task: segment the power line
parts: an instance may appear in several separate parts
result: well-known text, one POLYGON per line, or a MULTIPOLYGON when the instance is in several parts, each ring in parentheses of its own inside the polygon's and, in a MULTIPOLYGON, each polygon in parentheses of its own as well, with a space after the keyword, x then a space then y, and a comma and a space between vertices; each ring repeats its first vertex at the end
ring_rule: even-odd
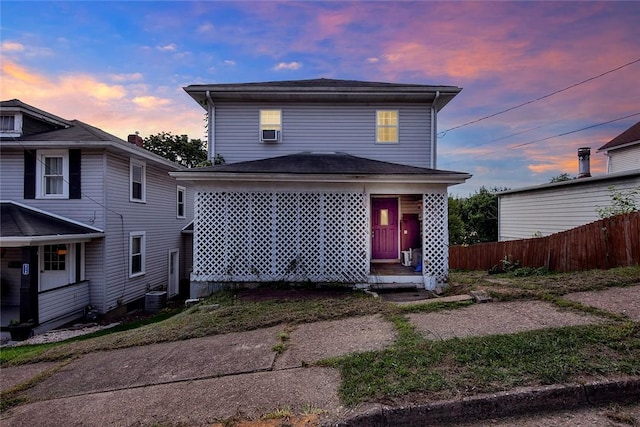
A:
MULTIPOLYGON (((640 115, 640 111, 626 116, 620 117, 603 122, 587 126, 582 128, 569 131, 539 139, 507 147, 507 149, 511 150, 534 144, 534 143, 541 142, 555 138, 564 136, 576 133, 601 126, 619 121, 640 115)), ((497 150, 495 150, 487 153, 475 155, 474 158, 484 157, 497 152, 497 150)), ((463 160, 456 160, 449 162, 444 163, 446 164, 453 164, 459 162, 463 160)))
POLYGON ((439 132, 438 136, 443 137, 450 131, 464 127, 505 113, 550 97, 596 79, 617 71, 633 64, 640 62, 640 58, 592 77, 542 96, 508 108, 492 114, 485 116, 439 132))

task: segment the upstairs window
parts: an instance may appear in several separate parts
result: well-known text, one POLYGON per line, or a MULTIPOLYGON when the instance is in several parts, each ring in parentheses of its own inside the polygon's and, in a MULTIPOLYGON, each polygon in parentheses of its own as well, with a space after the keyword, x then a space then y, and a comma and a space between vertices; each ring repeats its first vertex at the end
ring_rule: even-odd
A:
POLYGON ((66 150, 38 150, 36 166, 37 180, 36 185, 38 198, 69 198, 69 152, 66 150))
POLYGON ((134 160, 130 160, 130 201, 135 202, 146 202, 146 166, 144 162, 134 160))
POLYGON ((177 190, 177 218, 185 218, 185 206, 186 188, 178 185, 177 190))
POLYGON ((264 109, 260 111, 260 140, 264 142, 275 142, 279 141, 282 128, 282 114, 281 110, 268 110, 264 109))
POLYGON ((0 116, 0 131, 3 132, 13 132, 15 129, 15 116, 11 115, 4 115, 0 116))
POLYGON ((398 134, 399 136, 398 127, 398 118, 399 114, 397 110, 378 110, 376 113, 376 143, 398 143, 398 134))

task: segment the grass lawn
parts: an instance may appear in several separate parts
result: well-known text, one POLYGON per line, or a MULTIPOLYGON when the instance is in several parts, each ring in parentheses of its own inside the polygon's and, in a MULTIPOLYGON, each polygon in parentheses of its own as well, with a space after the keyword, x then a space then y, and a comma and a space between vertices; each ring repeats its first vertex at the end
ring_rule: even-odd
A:
POLYGON ((560 328, 514 334, 439 341, 429 341, 422 338, 405 316, 408 312, 456 308, 455 306, 439 304, 401 307, 359 292, 348 293, 339 298, 328 298, 249 301, 238 298, 236 293, 229 291, 217 293, 201 305, 177 312, 165 313, 140 323, 60 343, 4 348, 0 352, 0 361, 3 366, 41 361, 67 360, 90 352, 250 330, 277 325, 290 325, 380 313, 393 324, 399 333, 396 342, 385 350, 351 355, 321 362, 341 370, 343 381, 341 392, 346 404, 355 404, 365 401, 410 401, 414 398, 442 398, 508 389, 517 386, 559 383, 597 376, 627 374, 640 376, 640 325, 617 316, 569 303, 561 296, 574 291, 597 290, 640 283, 640 267, 570 273, 520 277, 509 275, 490 276, 484 272, 451 272, 449 294, 463 294, 475 289, 483 289, 499 300, 524 299, 543 299, 570 309, 586 310, 607 320, 601 325, 560 328))

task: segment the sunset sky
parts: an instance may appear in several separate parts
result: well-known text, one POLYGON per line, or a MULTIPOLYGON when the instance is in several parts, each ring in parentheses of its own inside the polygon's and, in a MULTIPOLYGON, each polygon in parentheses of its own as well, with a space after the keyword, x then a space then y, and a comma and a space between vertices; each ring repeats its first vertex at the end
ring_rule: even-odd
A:
POLYGON ((124 139, 137 130, 144 137, 164 131, 204 139, 205 112, 181 88, 190 84, 227 83, 324 78, 461 86, 463 91, 439 113, 438 168, 473 173, 468 183, 450 188, 451 195, 465 196, 482 186, 515 188, 544 183, 562 173, 577 175, 577 148, 584 146, 592 147, 592 175, 604 174, 605 156, 595 150, 640 120, 640 2, 338 2, 276 1, 198 2, 21 2, 3 1, 0 7, 1 73, 0 100, 17 99, 67 119, 79 119, 124 139), (513 110, 482 119, 523 104, 513 110))

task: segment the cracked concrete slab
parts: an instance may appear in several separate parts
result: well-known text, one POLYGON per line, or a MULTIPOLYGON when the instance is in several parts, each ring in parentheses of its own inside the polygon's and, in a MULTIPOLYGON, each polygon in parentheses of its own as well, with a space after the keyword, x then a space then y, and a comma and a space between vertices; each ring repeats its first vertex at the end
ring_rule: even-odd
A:
POLYGON ((249 332, 235 333, 181 341, 93 353, 85 355, 61 369, 53 375, 28 391, 29 399, 41 400, 109 390, 201 378, 208 378, 226 375, 271 370, 276 355, 272 349, 277 341, 278 326, 249 332))
POLYGON ((16 386, 24 383, 39 375, 40 375, 60 365, 60 362, 39 362, 39 363, 17 366, 10 366, 1 368, 0 377, 0 390, 4 392, 16 386))
POLYGON ((408 315, 409 320, 415 325, 417 330, 426 338, 435 340, 459 337, 481 336, 499 334, 508 334, 539 329, 601 323, 601 319, 595 316, 568 310, 563 310, 543 301, 515 301, 498 303, 476 304, 458 309, 427 313, 416 313, 408 315))
POLYGON ((23 426, 34 427, 58 425, 71 426, 98 426, 115 425, 119 426, 170 425, 204 426, 239 415, 252 418, 280 409, 287 408, 297 413, 312 410, 327 411, 334 416, 341 407, 338 395, 339 373, 335 369, 315 367, 256 373, 149 386, 41 401, 11 409, 2 415, 2 426, 23 426))
POLYGON ((596 291, 578 292, 565 295, 563 298, 597 308, 619 314, 623 314, 627 316, 632 320, 637 322, 640 321, 640 285, 621 288, 618 287, 600 291, 596 291))
POLYGON ((311 363, 325 358, 341 356, 351 353, 369 351, 382 349, 393 343, 396 337, 396 333, 392 324, 384 319, 379 315, 370 315, 339 320, 319 322, 299 325, 290 335, 287 345, 287 349, 276 359, 275 369, 283 369, 301 366, 305 363, 311 363))

